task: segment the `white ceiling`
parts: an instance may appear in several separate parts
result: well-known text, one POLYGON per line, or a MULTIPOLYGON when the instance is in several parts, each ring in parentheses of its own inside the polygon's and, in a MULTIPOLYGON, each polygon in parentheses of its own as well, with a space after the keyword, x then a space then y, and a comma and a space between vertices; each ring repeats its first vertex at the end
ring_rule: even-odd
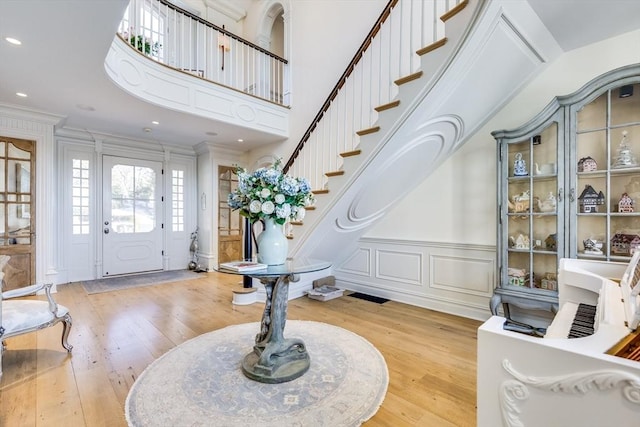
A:
MULTIPOLYGON (((98 133, 111 134, 164 144, 192 147, 204 141, 225 145, 238 146, 237 138, 245 141, 239 148, 247 149, 275 139, 266 135, 227 125, 211 120, 165 109, 143 102, 125 93, 112 83, 104 72, 104 59, 129 0, 0 0, 0 103, 58 115, 65 118, 62 125, 98 133), (14 46, 5 41, 4 37, 16 37, 24 43, 20 46, 14 46), (18 98, 15 92, 27 92, 28 98, 18 98), (87 111, 77 106, 92 106, 94 111, 87 111), (150 124, 154 120, 161 122, 157 126, 150 124), (152 128, 151 132, 145 132, 144 128, 152 128)), ((640 27, 640 0, 527 0, 566 51, 640 27)))

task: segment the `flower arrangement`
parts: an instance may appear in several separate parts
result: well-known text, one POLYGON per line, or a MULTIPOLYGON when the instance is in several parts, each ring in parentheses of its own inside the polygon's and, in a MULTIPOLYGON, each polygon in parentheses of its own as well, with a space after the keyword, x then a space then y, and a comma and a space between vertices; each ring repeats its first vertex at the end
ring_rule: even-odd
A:
POLYGON ((280 171, 281 160, 277 160, 270 168, 261 168, 250 174, 243 168, 238 167, 236 171, 238 178, 238 187, 228 195, 228 203, 232 210, 240 210, 240 214, 246 217, 252 222, 263 219, 272 219, 278 224, 283 225, 288 219, 297 220, 302 220, 306 212, 305 207, 310 205, 315 201, 307 178, 295 178, 280 171))

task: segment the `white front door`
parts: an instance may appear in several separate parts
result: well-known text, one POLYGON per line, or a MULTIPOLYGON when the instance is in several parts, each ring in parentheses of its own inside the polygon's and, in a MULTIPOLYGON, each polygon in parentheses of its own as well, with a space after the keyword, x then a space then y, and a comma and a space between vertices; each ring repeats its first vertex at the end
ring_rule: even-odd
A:
POLYGON ((103 156, 103 217, 102 221, 103 253, 103 276, 109 276, 150 271, 162 270, 162 237, 162 164, 157 162, 109 156, 103 156))

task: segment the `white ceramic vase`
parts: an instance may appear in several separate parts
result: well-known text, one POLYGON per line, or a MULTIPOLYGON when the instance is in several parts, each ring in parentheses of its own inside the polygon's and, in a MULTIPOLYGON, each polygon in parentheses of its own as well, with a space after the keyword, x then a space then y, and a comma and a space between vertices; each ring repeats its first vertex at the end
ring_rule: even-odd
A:
POLYGON ((283 232, 283 225, 278 224, 272 219, 268 218, 264 220, 264 229, 257 237, 258 262, 270 265, 280 265, 285 263, 288 252, 288 242, 286 237, 283 232))

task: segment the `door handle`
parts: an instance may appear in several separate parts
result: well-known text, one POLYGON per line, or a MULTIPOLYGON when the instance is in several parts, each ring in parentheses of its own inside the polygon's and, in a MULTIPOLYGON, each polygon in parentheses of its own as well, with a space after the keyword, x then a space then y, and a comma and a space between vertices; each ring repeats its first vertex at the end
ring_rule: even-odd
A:
POLYGON ((110 230, 109 228, 105 227, 103 231, 104 231, 104 234, 109 234, 110 230))

